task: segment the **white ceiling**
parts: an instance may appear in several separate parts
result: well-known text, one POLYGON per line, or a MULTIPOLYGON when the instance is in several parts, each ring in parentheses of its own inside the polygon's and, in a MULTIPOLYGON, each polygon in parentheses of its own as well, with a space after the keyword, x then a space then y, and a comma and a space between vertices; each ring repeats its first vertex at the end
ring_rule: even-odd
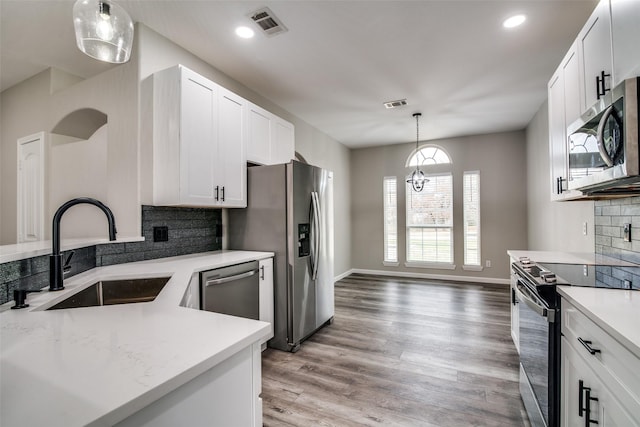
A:
MULTIPOLYGON (((546 97, 546 83, 596 4, 596 0, 551 0, 333 1, 257 1, 118 0, 133 18, 172 40, 245 85, 349 147, 362 147, 415 141, 415 123, 411 113, 422 111, 420 140, 522 129, 527 125, 546 97), (251 25, 247 14, 267 5, 290 31, 273 37, 258 34, 251 40, 238 39, 233 32, 237 25, 251 25), (529 17, 523 26, 508 31, 501 26, 502 20, 515 13, 524 13, 529 17), (408 106, 390 110, 385 109, 382 102, 407 98, 408 106)), ((85 77, 90 77, 110 67, 80 53, 75 46, 71 16, 73 0, 0 0, 0 89, 5 89, 51 66, 85 77)))

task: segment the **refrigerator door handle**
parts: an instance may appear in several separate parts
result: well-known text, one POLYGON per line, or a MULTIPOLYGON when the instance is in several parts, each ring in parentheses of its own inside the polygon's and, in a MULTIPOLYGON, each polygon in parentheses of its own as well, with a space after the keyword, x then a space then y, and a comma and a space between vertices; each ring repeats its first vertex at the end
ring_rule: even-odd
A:
POLYGON ((318 266, 320 251, 320 209, 318 193, 316 192, 311 192, 312 200, 313 229, 312 234, 314 247, 313 248, 312 271, 312 280, 316 280, 318 272, 318 266))

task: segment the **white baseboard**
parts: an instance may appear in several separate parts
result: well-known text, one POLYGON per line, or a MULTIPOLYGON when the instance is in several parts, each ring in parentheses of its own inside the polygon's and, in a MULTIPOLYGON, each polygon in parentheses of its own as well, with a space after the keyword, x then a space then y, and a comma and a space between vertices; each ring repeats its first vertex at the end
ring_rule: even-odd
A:
POLYGON ((467 276, 464 276, 420 273, 377 270, 357 269, 352 269, 337 277, 336 281, 340 280, 353 273, 386 276, 401 277, 418 278, 444 280, 481 283, 494 284, 499 284, 510 285, 510 279, 467 276))
POLYGON ((334 278, 334 282, 336 282, 352 274, 355 271, 352 269, 349 270, 335 277, 334 278))

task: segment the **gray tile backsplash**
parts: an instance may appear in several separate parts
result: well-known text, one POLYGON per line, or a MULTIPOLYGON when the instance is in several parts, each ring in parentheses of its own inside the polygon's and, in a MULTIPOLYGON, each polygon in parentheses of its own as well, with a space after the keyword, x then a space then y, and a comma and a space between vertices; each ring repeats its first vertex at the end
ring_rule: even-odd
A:
MULTIPOLYGON (((71 263, 72 271, 64 277, 69 277, 95 267, 188 254, 218 250, 222 248, 222 237, 217 235, 216 231, 221 224, 221 210, 217 209, 189 208, 142 206, 142 234, 146 240, 142 242, 118 243, 92 246, 75 250, 71 263), (168 226, 168 240, 164 242, 153 242, 153 227, 168 226)), ((32 258, 0 264, 0 304, 13 300, 13 289, 40 289, 48 285, 49 277, 49 256, 45 255, 32 258)), ((64 251, 65 258, 70 251, 64 251)))
MULTIPOLYGON (((595 226, 595 253, 635 263, 640 264, 640 197, 630 197, 626 198, 596 201, 594 210, 595 226), (631 224, 631 242, 624 241, 623 224, 631 224)), ((622 287, 625 280, 631 281, 634 289, 640 289, 640 278, 637 274, 637 269, 602 267, 595 273, 598 284, 604 287, 622 287)))

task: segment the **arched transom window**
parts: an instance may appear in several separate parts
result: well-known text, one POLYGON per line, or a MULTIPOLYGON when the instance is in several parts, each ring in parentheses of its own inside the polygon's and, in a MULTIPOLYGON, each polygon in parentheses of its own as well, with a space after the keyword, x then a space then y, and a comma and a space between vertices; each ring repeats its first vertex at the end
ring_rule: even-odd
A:
POLYGON ((418 165, 420 166, 425 165, 446 164, 450 164, 451 162, 450 156, 440 147, 433 145, 428 145, 420 148, 409 157, 406 164, 407 167, 412 167, 418 165))

